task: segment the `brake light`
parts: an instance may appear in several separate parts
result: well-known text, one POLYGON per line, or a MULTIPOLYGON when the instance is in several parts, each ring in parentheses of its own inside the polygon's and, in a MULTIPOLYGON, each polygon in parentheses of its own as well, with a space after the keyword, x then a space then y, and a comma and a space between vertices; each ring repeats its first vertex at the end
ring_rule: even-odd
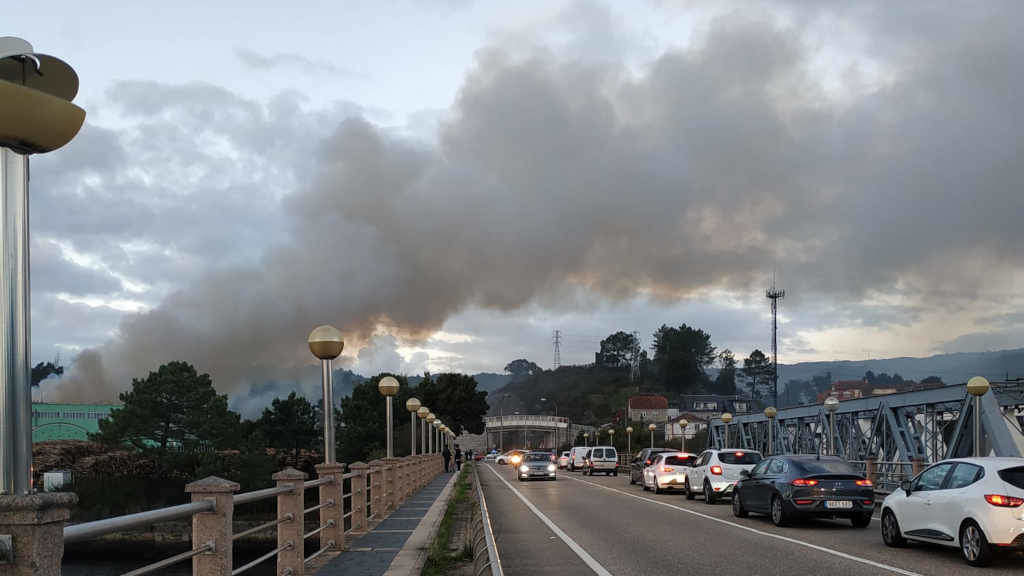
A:
POLYGON ((649 466, 651 464, 651 460, 650 459, 646 459, 648 460, 645 460, 645 466, 649 466))
POLYGON ((986 494, 985 499, 989 504, 1000 507, 1016 508, 1024 504, 1024 499, 1016 497, 996 494, 986 494))
POLYGON ((721 466, 716 465, 712 465, 710 469, 711 474, 716 475, 722 475, 723 472, 721 466))
POLYGON ((813 503, 813 501, 811 500, 795 500, 796 505, 805 505, 813 503))
POLYGON ((854 483, 858 486, 865 487, 869 487, 873 486, 873 484, 871 480, 867 479, 860 479, 862 480, 858 480, 854 483))
POLYGON ((674 468, 669 466, 662 466, 662 472, 674 472, 674 468))
POLYGON ((744 454, 743 452, 736 452, 734 457, 741 458, 745 455, 744 454))
POLYGON ((799 478, 792 481, 791 483, 793 486, 804 487, 809 487, 817 485, 819 481, 812 479, 807 479, 799 478))

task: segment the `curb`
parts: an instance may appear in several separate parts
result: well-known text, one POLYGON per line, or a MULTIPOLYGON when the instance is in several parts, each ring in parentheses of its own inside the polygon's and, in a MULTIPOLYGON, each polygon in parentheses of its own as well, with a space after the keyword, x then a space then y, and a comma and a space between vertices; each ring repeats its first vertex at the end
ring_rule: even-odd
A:
POLYGON ((386 570, 383 576, 413 576, 421 573, 429 554, 431 545, 439 529, 440 523, 443 518, 458 475, 454 473, 425 515, 386 570))

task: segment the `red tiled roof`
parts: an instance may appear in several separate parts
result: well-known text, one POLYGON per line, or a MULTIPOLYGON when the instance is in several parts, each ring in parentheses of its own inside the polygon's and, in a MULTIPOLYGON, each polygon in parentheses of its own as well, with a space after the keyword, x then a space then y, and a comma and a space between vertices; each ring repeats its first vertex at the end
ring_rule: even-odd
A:
POLYGON ((656 395, 645 395, 641 396, 629 397, 629 407, 632 409, 650 410, 659 409, 668 409, 668 402, 665 397, 656 395))

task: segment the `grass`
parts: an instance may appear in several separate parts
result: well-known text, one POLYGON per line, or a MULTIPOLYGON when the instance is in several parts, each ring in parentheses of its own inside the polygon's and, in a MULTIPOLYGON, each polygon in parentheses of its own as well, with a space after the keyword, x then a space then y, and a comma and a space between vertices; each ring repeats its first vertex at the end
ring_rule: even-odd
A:
POLYGON ((426 561, 422 572, 422 576, 442 576, 450 573, 451 569, 459 563, 472 560, 472 548, 467 544, 458 552, 453 553, 449 551, 449 546, 455 521, 455 516, 461 504, 469 500, 469 481, 470 467, 463 465, 453 490, 453 494, 448 504, 437 534, 431 546, 430 553, 426 561))

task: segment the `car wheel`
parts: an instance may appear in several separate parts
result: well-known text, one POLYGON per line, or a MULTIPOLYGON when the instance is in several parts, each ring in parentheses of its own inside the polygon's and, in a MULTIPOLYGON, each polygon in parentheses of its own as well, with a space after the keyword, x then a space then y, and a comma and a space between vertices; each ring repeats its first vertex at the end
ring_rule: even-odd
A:
POLYGON ((972 520, 968 520, 962 524, 960 531, 960 544, 961 554, 964 560, 971 566, 986 566, 991 563, 993 554, 992 548, 980 527, 972 520))
POLYGON ((636 483, 631 470, 629 480, 630 485, 635 485, 636 483))
POLYGON ((688 500, 695 500, 695 493, 691 490, 690 485, 688 480, 687 480, 684 487, 685 493, 685 498, 688 500))
POLYGON ((853 527, 858 528, 866 528, 871 525, 872 516, 871 512, 866 512, 853 515, 850 519, 853 527))
POLYGON ((615 472, 614 470, 611 474, 613 477, 617 477, 618 475, 617 469, 615 472))
POLYGON ((653 489, 655 493, 656 494, 660 494, 663 492, 657 482, 657 480, 655 477, 653 484, 653 489))
POLYGON ((748 511, 744 508, 738 491, 734 491, 732 498, 732 507, 734 516, 741 518, 745 518, 749 515, 748 511))
POLYGON ((785 509, 781 496, 776 495, 772 497, 771 506, 771 520, 774 525, 779 527, 786 526, 788 522, 788 518, 785 509))
POLYGON ((706 504, 715 504, 716 497, 709 483, 705 480, 703 487, 704 499, 706 504))
POLYGON ((892 547, 903 547, 907 543, 901 532, 896 516, 891 510, 887 509, 883 512, 881 523, 881 528, 883 540, 886 545, 892 547))

